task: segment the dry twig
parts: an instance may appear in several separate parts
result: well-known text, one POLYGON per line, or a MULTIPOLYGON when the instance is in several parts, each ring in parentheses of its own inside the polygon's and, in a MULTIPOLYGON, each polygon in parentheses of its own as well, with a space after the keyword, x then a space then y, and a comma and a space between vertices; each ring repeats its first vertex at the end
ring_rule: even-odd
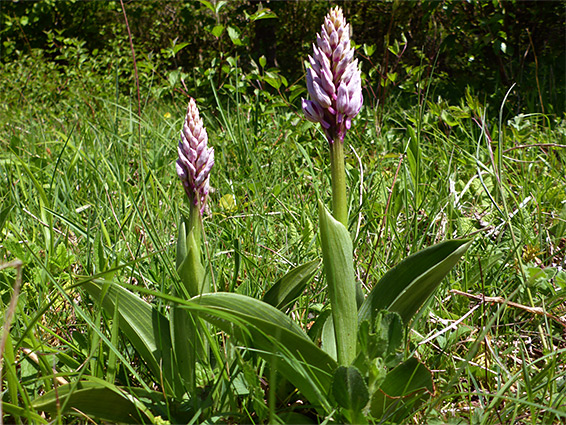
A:
POLYGON ((517 308, 532 314, 545 316, 557 322, 562 326, 566 328, 566 320, 547 312, 541 307, 532 307, 510 301, 502 297, 487 297, 483 295, 479 295, 471 294, 457 290, 453 289, 449 292, 482 302, 487 303, 494 303, 511 306, 512 307, 517 308))

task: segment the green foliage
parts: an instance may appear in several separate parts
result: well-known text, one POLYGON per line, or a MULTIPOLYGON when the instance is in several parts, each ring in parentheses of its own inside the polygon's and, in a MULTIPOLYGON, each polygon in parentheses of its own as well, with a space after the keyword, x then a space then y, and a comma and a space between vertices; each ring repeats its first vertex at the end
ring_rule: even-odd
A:
POLYGON ((86 291, 101 304, 108 314, 113 314, 116 307, 119 315, 118 325, 146 364, 154 376, 162 377, 167 392, 173 394, 182 392, 176 365, 174 363, 170 330, 170 324, 163 315, 146 302, 125 289, 117 289, 110 283, 98 282, 86 282, 82 285, 86 291))
MULTIPOLYGON (((88 377, 86 381, 62 386, 34 400, 32 405, 35 410, 65 415, 76 413, 77 410, 91 417, 107 421, 129 423, 142 423, 149 419, 140 410, 141 403, 137 403, 126 396, 125 391, 101 380, 97 380, 93 377, 88 377)), ((149 391, 147 396, 156 399, 162 398, 160 393, 153 392, 150 396, 149 391)), ((137 391, 136 396, 142 395, 142 391, 137 391)))
POLYGON ((434 393, 434 386, 431 374, 429 370, 413 357, 395 368, 386 376, 381 385, 380 390, 375 392, 370 402, 370 411, 372 415, 377 418, 386 417, 394 423, 405 421, 407 417, 411 417, 413 413, 428 396, 434 393))
POLYGON ((288 309, 302 293, 307 285, 318 271, 320 264, 320 260, 314 260, 310 262, 297 267, 293 269, 272 285, 263 297, 263 301, 281 310, 288 309))
POLYGON ((358 369, 352 366, 347 367, 341 366, 335 370, 332 385, 332 393, 339 406, 345 409, 350 413, 348 419, 350 423, 363 423, 363 416, 360 411, 365 407, 369 400, 369 394, 367 386, 363 378, 358 369))
POLYGON ((349 366, 356 356, 357 311, 352 253, 353 249, 349 233, 341 223, 333 218, 323 205, 319 201, 319 221, 321 237, 321 247, 325 274, 328 284, 328 290, 332 311, 332 318, 336 341, 336 351, 338 363, 342 366, 349 366))
MULTIPOLYGON (((367 103, 346 140, 346 170, 353 274, 369 295, 359 312, 355 359, 341 370, 326 349, 334 334, 324 283, 318 274, 317 198, 328 204, 329 176, 324 138, 298 114, 299 99, 305 95, 301 64, 328 4, 317 2, 270 2, 270 12, 251 2, 170 3, 125 3, 136 49, 142 104, 138 117, 132 58, 121 8, 117 2, 3 2, 0 113, 0 262, 22 258, 24 277, 13 324, 4 350, 2 408, 5 422, 47 423, 77 420, 72 406, 100 421, 282 423, 382 421, 436 423, 563 422, 565 398, 563 332, 564 275, 566 126, 563 116, 563 52, 556 53, 557 3, 534 8, 520 3, 344 3, 363 62, 367 103), (204 229, 202 268, 218 292, 189 301, 177 291, 184 287, 175 263, 178 216, 188 213, 174 170, 175 146, 188 95, 198 98, 217 159, 204 229), (211 355, 179 356, 187 323, 197 323, 211 355), (507 304, 487 304, 449 292, 450 287, 475 295, 495 296, 550 313, 547 317, 507 304), (200 317, 176 326, 173 310, 200 317), (264 36, 272 30, 277 37, 275 56, 264 36), (503 106, 499 100, 514 81, 519 81, 503 106), (114 402, 113 416, 101 406, 114 402)), ((3 318, 13 294, 15 273, 7 269, 0 271, 0 312, 3 318)))
POLYGON ((441 281, 470 246, 471 241, 465 240, 454 240, 445 242, 423 250, 407 258, 386 273, 374 287, 360 308, 359 313, 360 321, 368 320, 372 322, 376 320, 376 315, 383 309, 398 313, 404 322, 408 322, 439 285, 441 281))
MULTIPOLYGON (((461 98, 467 85, 484 94, 493 106, 500 104, 508 88, 515 82, 521 90, 510 98, 506 107, 510 112, 518 110, 558 113, 564 110, 564 50, 561 42, 563 31, 560 18, 565 13, 559 2, 532 4, 518 1, 469 3, 454 1, 426 3, 353 1, 342 5, 354 29, 355 41, 362 49, 366 82, 366 104, 377 105, 402 94, 419 103, 425 97, 431 82, 435 91, 451 101, 461 98)), ((210 89, 203 78, 215 73, 217 87, 228 82, 227 77, 235 59, 247 75, 259 74, 260 91, 282 90, 290 97, 295 95, 286 81, 296 81, 304 75, 300 58, 306 58, 311 49, 310 42, 328 8, 328 4, 313 2, 277 2, 267 5, 247 0, 234 1, 164 2, 134 2, 125 4, 130 28, 136 49, 140 78, 152 86, 151 90, 164 96, 194 86, 202 97, 210 95, 210 89)), ((45 1, 41 2, 2 2, 2 64, 9 67, 11 62, 31 56, 35 60, 46 58, 55 67, 64 66, 70 75, 79 68, 84 75, 93 72, 109 79, 107 88, 116 86, 112 81, 118 75, 127 95, 134 86, 128 38, 120 4, 115 2, 45 1)))

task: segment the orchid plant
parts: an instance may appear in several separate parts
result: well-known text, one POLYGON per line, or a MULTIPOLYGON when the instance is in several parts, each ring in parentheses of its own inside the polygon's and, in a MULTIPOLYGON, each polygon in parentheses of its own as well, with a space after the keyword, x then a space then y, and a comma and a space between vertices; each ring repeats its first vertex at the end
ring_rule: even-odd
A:
MULTIPOLYGON (((203 319, 261 357, 276 370, 281 389, 288 388, 287 381, 321 418, 352 423, 364 423, 385 418, 402 423, 434 390, 432 375, 425 366, 401 348, 404 340, 404 331, 414 316, 467 249, 471 242, 464 240, 446 241, 410 256, 385 274, 366 297, 355 278, 353 258, 354 249, 348 228, 347 188, 344 161, 344 140, 363 104, 360 69, 350 37, 351 28, 337 6, 328 13, 314 44, 307 71, 307 86, 310 99, 301 102, 307 120, 320 124, 329 147, 332 184, 332 216, 319 200, 320 241, 330 308, 318 316, 312 328, 320 330, 308 334, 284 312, 301 295, 320 267, 319 259, 297 266, 272 285, 261 300, 230 292, 212 292, 202 260, 202 221, 209 190, 209 178, 214 162, 214 149, 208 146, 208 137, 194 100, 190 100, 179 143, 176 168, 189 202, 189 217, 180 219, 176 264, 180 282, 169 296, 129 285, 99 280, 85 282, 82 287, 100 303, 107 313, 119 320, 121 328, 149 369, 159 380, 161 391, 149 389, 110 388, 107 383, 97 388, 128 412, 135 406, 137 412, 156 422, 157 414, 168 414, 170 420, 187 421, 198 416, 202 408, 198 403, 196 372, 200 365, 209 363, 209 348, 215 338, 203 319), (168 315, 146 302, 136 291, 168 301, 171 307, 168 315), (192 407, 190 416, 184 406, 187 400, 192 407), (147 406, 167 406, 157 412, 147 406)), ((41 402, 45 410, 60 403, 56 394, 45 394, 41 402)), ((67 406, 79 401, 71 393, 67 406)), ((274 381, 269 384, 276 390, 277 385, 274 381)))
MULTIPOLYGON (((190 99, 179 142, 176 169, 188 199, 190 207, 188 220, 184 218, 180 220, 176 261, 177 271, 183 285, 181 294, 173 290, 174 295, 180 295, 187 299, 210 291, 210 284, 205 274, 201 260, 202 256, 201 251, 202 215, 204 211, 209 190, 209 176, 214 163, 214 149, 208 146, 208 135, 194 100, 190 99)), ((194 394, 196 388, 196 366, 197 356, 206 361, 208 354, 206 338, 202 331, 207 332, 199 323, 195 316, 174 304, 171 311, 172 339, 177 365, 186 363, 186 367, 180 367, 178 372, 183 373, 182 378, 194 394)))

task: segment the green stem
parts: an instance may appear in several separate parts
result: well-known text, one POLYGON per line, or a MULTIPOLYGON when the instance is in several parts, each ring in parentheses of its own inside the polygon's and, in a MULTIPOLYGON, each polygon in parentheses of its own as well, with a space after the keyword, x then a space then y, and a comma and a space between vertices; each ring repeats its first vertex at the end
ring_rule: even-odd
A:
MULTIPOLYGON (((201 243, 203 235, 204 229, 203 230, 202 216, 200 212, 201 206, 200 202, 195 205, 191 202, 190 212, 189 219, 189 232, 192 231, 195 242, 195 246, 198 248, 199 256, 199 266, 202 267, 200 264, 201 254, 201 243)), ((201 280, 199 281, 199 285, 198 294, 206 293, 210 291, 210 284, 208 279, 204 279, 204 267, 201 273, 201 280)))
POLYGON ((203 229, 202 222, 202 217, 200 213, 200 202, 195 205, 191 201, 190 205, 189 224, 188 231, 193 230, 195 241, 200 248, 200 246, 202 233, 203 229))
POLYGON ((335 141, 330 146, 331 171, 332 185, 333 214, 334 218, 348 228, 348 208, 346 190, 346 183, 344 159, 344 147, 343 143, 339 141, 335 141))

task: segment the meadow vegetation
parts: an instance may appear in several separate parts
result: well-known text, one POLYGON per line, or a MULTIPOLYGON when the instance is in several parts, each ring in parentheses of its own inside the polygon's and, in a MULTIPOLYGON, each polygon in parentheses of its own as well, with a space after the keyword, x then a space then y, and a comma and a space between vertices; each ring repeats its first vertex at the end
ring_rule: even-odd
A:
POLYGON ((327 140, 318 126, 303 117, 300 99, 308 97, 303 64, 330 4, 326 2, 274 2, 124 3, 133 38, 134 60, 120 2, 46 2, 0 5, 4 23, 0 69, 0 308, 2 316, 2 419, 4 423, 85 423, 92 421, 163 423, 337 423, 364 419, 372 423, 563 423, 566 419, 566 121, 564 110, 564 51, 532 29, 547 26, 549 35, 561 33, 549 17, 564 6, 526 11, 518 1, 468 6, 460 2, 408 3, 348 2, 342 4, 361 63, 364 105, 345 138, 345 166, 355 278, 367 295, 385 273, 410 255, 446 240, 471 239, 471 244, 428 301, 404 328, 395 358, 419 360, 432 374, 433 387, 418 392, 402 412, 392 407, 377 418, 373 407, 365 408, 364 418, 350 416, 330 391, 321 408, 286 380, 274 360, 242 342, 259 335, 231 334, 230 320, 245 324, 244 312, 236 319, 225 312, 203 328, 210 359, 197 364, 188 394, 169 384, 163 354, 141 352, 143 335, 120 310, 120 303, 101 301, 117 287, 130 289, 143 302, 141 313, 167 318, 178 304, 195 313, 213 314, 177 299, 180 280, 175 261, 181 216, 188 216, 190 208, 175 169, 178 141, 190 97, 196 100, 216 157, 203 221, 202 262, 212 290, 264 300, 269 289, 297 266, 310 264, 302 290, 283 311, 318 344, 324 332, 318 318, 330 315, 319 235, 319 202, 331 205, 331 177, 327 140), (273 22, 284 22, 276 27, 277 55, 259 41, 273 22), (49 30, 30 26, 48 15, 61 25, 49 30), (82 12, 82 24, 72 20, 72 8, 82 12), (529 34, 517 30, 526 21, 529 34), (388 24, 375 31, 379 19, 388 24), (387 14, 369 22, 379 11, 387 14))

